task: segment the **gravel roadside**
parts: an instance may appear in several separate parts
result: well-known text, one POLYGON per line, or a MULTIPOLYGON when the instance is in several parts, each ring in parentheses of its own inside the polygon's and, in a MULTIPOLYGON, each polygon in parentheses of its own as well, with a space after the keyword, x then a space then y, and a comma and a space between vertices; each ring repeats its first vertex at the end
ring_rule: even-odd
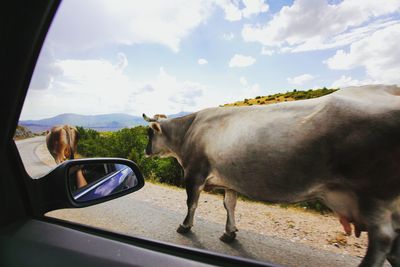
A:
MULTIPOLYGON (((277 237, 321 249, 343 254, 362 257, 365 253, 367 245, 367 236, 364 232, 359 239, 354 236, 347 236, 344 232, 337 218, 332 214, 328 214, 322 215, 318 213, 300 208, 290 207, 284 208, 278 205, 274 205, 251 201, 238 199, 236 210, 236 220, 239 231, 238 238, 240 238, 240 229, 256 232, 263 235, 277 237)), ((148 181, 143 189, 135 193, 135 197, 143 201, 150 202, 154 205, 175 211, 179 211, 186 210, 186 195, 185 190, 175 187, 150 183, 148 181)), ((202 192, 195 216, 209 221, 224 225, 226 220, 226 214, 223 204, 223 197, 220 195, 202 192)))

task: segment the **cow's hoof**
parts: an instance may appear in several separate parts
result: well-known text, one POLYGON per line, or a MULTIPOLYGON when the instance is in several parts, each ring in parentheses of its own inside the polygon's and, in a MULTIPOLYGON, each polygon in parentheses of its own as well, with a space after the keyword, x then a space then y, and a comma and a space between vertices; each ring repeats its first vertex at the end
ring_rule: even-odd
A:
POLYGON ((236 237, 236 233, 234 232, 230 233, 224 233, 220 238, 221 241, 225 243, 230 243, 234 241, 236 237))
POLYGON ((181 223, 177 229, 177 232, 181 234, 185 234, 189 232, 191 229, 191 227, 185 226, 183 225, 181 223))

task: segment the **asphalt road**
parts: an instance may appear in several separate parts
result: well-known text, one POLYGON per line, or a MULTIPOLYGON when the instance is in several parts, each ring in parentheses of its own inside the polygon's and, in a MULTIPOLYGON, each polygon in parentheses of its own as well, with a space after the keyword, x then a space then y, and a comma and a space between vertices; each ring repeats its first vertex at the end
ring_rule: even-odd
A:
MULTIPOLYGON (((45 144, 45 136, 37 136, 39 137, 30 138, 16 141, 17 147, 18 149, 26 170, 31 177, 36 178, 40 177, 49 172, 52 168, 42 162, 38 156, 37 151, 39 147, 45 144)), ((56 165, 54 161, 54 166, 56 165)))
MULTIPOLYGON (((225 244, 218 239, 225 226, 208 221, 196 218, 193 231, 186 235, 177 234, 176 228, 184 217, 185 211, 179 212, 160 208, 150 201, 140 199, 134 193, 105 203, 86 208, 58 210, 46 214, 49 216, 93 226, 129 235, 141 237, 218 252, 220 253, 244 257, 268 262, 284 266, 306 266, 310 267, 331 266, 357 266, 362 259, 356 257, 328 252, 278 238, 264 235, 249 231, 239 231, 237 240, 230 244, 225 244)), ((16 142, 28 173, 38 176, 47 173, 51 168, 41 162, 36 153, 40 146, 44 144, 44 137, 37 137, 16 142)))

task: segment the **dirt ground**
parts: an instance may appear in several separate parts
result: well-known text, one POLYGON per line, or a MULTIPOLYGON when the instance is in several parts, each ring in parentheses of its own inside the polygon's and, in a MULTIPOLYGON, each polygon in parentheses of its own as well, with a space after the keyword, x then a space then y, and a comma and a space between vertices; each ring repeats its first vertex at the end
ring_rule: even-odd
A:
MULTIPOLYGON (((284 208, 278 205, 273 205, 239 199, 236 208, 236 217, 237 227, 239 230, 238 235, 240 235, 240 230, 249 230, 263 235, 274 236, 295 242, 338 253, 362 257, 365 253, 367 245, 367 237, 366 233, 362 233, 361 237, 357 238, 353 235, 348 237, 344 231, 337 218, 332 214, 321 214, 300 208, 290 207, 284 208)), ((135 197, 150 202, 154 205, 167 209, 178 211, 186 210, 186 195, 185 190, 179 188, 157 184, 147 183, 144 188, 135 193, 135 197)), ((219 195, 202 192, 197 210, 195 216, 210 221, 221 224, 225 224, 226 218, 226 214, 223 204, 223 197, 219 195)))

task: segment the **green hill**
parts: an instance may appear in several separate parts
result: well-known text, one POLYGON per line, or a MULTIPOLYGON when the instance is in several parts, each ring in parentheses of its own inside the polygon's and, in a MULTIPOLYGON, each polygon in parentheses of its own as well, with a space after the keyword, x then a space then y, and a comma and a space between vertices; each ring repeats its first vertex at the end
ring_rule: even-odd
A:
POLYGON ((221 106, 242 106, 259 105, 263 105, 282 102, 301 100, 306 99, 315 98, 332 93, 339 89, 328 89, 324 87, 324 88, 312 90, 312 89, 305 91, 300 91, 294 90, 291 92, 281 93, 265 96, 258 96, 252 99, 245 99, 242 101, 238 101, 233 103, 229 103, 221 106))

